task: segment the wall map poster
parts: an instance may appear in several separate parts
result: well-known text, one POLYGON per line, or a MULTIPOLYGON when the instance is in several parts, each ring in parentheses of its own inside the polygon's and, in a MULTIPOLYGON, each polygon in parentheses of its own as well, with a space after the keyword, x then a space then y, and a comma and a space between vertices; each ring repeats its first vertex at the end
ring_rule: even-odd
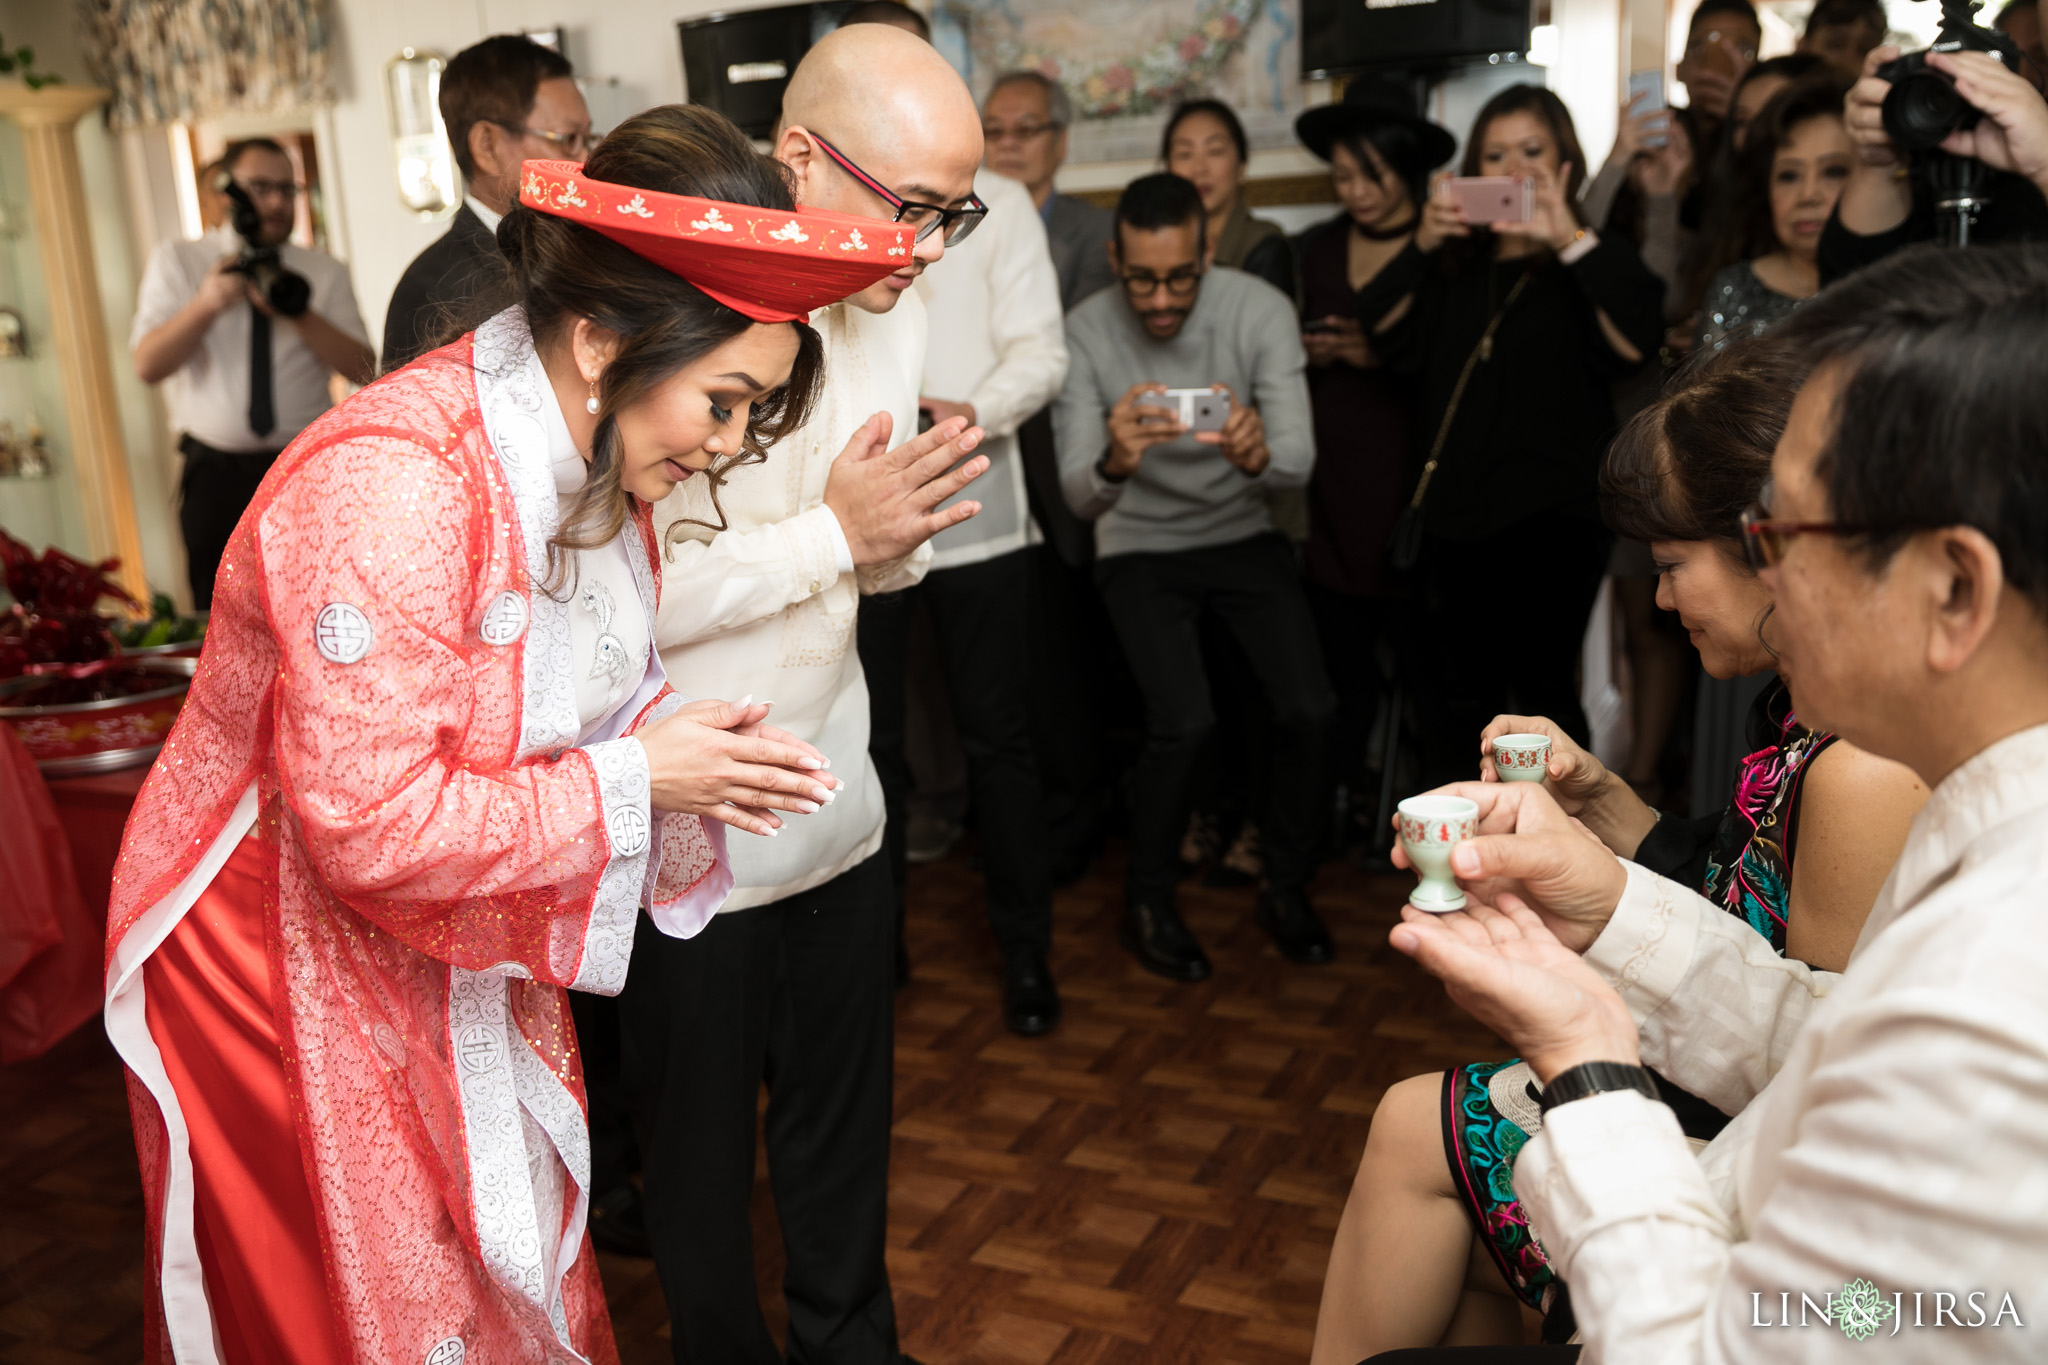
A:
POLYGON ((1087 162, 1155 157, 1165 116, 1182 99, 1205 95, 1224 100, 1240 114, 1254 147, 1288 146, 1303 99, 1299 71, 1299 0, 1093 0, 1082 6, 1067 0, 935 0, 933 41, 961 70, 978 97, 1001 70, 1031 67, 1063 82, 1078 115, 1070 144, 1070 161, 1087 162))

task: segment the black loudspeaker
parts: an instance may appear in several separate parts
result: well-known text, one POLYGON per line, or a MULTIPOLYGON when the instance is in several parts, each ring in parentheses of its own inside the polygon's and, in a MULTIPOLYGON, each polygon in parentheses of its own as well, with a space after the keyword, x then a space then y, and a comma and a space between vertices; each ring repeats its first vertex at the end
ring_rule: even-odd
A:
POLYGON ((782 97, 791 73, 812 44, 833 28, 855 0, 826 1, 718 14, 677 23, 689 102, 710 107, 729 118, 752 138, 768 138, 780 114, 782 97))
POLYGON ((1525 53, 1529 43, 1531 0, 1302 0, 1301 60, 1304 77, 1318 79, 1393 67, 1417 70, 1441 69, 1497 53, 1525 53))

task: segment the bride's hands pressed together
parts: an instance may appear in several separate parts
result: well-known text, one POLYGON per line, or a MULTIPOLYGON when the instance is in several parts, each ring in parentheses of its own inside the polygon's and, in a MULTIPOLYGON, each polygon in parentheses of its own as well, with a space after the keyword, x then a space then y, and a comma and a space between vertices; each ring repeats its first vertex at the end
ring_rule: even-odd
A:
POLYGON ((703 700, 691 703, 672 715, 634 732, 649 755, 651 804, 659 811, 704 815, 757 835, 773 835, 784 822, 773 812, 814 813, 833 800, 842 783, 825 771, 827 760, 815 747, 764 723, 770 705, 703 700))

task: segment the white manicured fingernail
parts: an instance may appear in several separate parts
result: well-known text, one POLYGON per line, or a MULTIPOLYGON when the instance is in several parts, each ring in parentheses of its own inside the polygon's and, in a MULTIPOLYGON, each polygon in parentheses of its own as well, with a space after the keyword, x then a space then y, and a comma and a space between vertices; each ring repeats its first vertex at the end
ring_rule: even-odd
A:
POLYGON ((768 837, 775 837, 779 836, 780 830, 780 826, 770 826, 767 830, 768 837))
POLYGON ((814 758, 806 757, 800 760, 800 767, 807 770, 820 770, 825 766, 822 761, 814 758))
POLYGON ((806 814, 811 814, 816 813, 822 807, 815 802, 799 800, 796 804, 798 810, 806 814))
POLYGON ((748 694, 733 704, 735 709, 739 710, 743 710, 750 706, 752 702, 752 694, 748 694))
POLYGON ((832 791, 822 786, 812 787, 809 794, 814 800, 828 804, 835 800, 832 791))

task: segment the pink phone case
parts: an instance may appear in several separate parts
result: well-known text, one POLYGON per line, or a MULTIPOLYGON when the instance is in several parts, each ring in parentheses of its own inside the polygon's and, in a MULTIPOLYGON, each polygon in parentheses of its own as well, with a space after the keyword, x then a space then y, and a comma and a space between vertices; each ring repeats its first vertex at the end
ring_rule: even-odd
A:
POLYGON ((1517 177, 1453 177, 1446 182, 1448 198, 1460 205, 1467 224, 1482 225, 1500 221, 1525 222, 1530 218, 1532 206, 1532 182, 1517 177))

